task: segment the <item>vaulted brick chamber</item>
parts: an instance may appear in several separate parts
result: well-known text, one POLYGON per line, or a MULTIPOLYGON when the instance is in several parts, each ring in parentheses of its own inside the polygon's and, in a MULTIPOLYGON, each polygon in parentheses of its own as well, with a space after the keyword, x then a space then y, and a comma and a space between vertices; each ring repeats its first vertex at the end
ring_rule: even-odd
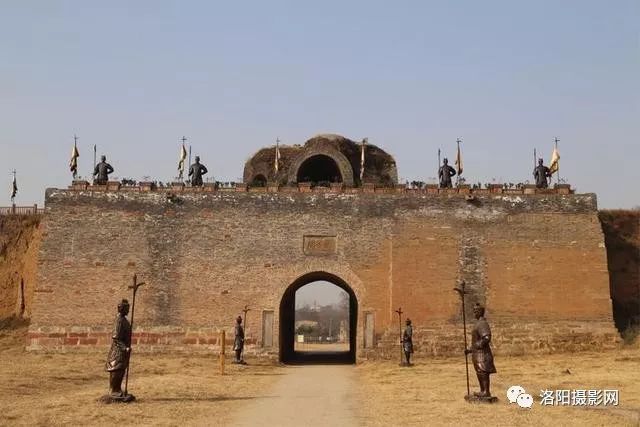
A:
POLYGON ((398 179, 395 161, 392 156, 373 144, 365 143, 365 164, 362 181, 360 180, 361 158, 362 145, 340 135, 324 134, 311 138, 303 145, 288 146, 284 145, 279 146, 280 156, 278 171, 275 170, 276 145, 261 149, 246 162, 243 176, 244 183, 250 185, 265 185, 270 182, 276 185, 283 185, 307 182, 317 184, 338 182, 350 187, 359 186, 363 183, 391 186, 397 184, 398 179))

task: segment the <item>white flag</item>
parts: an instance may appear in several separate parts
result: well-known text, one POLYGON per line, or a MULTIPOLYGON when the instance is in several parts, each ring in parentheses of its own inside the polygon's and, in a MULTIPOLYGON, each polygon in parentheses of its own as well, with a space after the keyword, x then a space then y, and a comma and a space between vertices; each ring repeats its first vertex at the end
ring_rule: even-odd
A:
POLYGON ((362 184, 362 182, 364 173, 365 161, 365 144, 367 143, 368 139, 369 138, 365 138, 362 140, 361 149, 361 155, 360 174, 360 180, 362 184))
POLYGON ((278 139, 276 140, 275 157, 274 166, 275 172, 277 175, 279 168, 280 152, 279 148, 279 144, 280 140, 278 139))
POLYGON ((13 176, 11 190, 11 200, 13 204, 13 202, 17 194, 18 189, 16 180, 16 176, 14 172, 13 176))
POLYGON ((179 157, 179 164, 178 166, 179 176, 182 177, 184 172, 184 165, 187 155, 187 151, 183 141, 183 143, 180 150, 179 157))

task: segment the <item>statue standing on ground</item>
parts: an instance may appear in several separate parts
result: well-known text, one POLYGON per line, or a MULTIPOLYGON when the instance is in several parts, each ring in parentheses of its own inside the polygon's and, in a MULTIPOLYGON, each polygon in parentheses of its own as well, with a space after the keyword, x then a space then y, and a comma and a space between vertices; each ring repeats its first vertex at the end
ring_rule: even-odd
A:
POLYGON ((412 322, 408 317, 405 322, 406 327, 403 333, 401 342, 402 344, 405 357, 405 362, 406 366, 411 366, 410 359, 412 352, 413 354, 412 331, 412 322))
POLYGON ((451 177, 455 176, 456 172, 454 168, 448 165, 448 159, 444 157, 443 161, 443 165, 439 169, 438 173, 440 184, 440 188, 452 188, 452 182, 451 177))
POLYGON ((484 316, 485 312, 485 308, 477 302, 473 308, 474 316, 477 320, 472 332, 472 336, 471 349, 465 349, 465 354, 471 354, 474 367, 476 372, 480 387, 480 392, 474 392, 474 396, 481 398, 491 398, 490 389, 490 374, 497 372, 494 364, 492 351, 490 347, 491 335, 491 331, 489 325, 484 316))
POLYGON ((208 172, 207 168, 202 164, 200 162, 200 157, 196 155, 195 159, 195 163, 191 165, 189 171, 188 176, 191 177, 191 184, 193 187, 202 186, 203 182, 202 176, 208 172))
POLYGON ((242 324, 242 317, 238 316, 236 320, 234 339, 234 345, 233 349, 235 352, 235 363, 241 364, 245 364, 242 353, 243 353, 244 343, 245 337, 244 330, 242 324))
POLYGON ((533 175, 536 181, 536 188, 548 188, 548 183, 547 178, 551 176, 550 169, 543 164, 543 159, 538 159, 538 166, 536 166, 533 172, 533 175))
POLYGON ((117 305, 118 313, 115 322, 111 346, 108 355, 106 365, 106 369, 110 374, 110 396, 114 398, 120 397, 125 398, 122 388, 122 383, 128 364, 129 357, 131 349, 131 327, 129 322, 126 317, 129 312, 129 305, 128 300, 124 299, 117 305))
POLYGON ((101 158, 101 162, 95 166, 93 175, 95 176, 94 183, 97 184, 106 184, 108 180, 108 175, 114 172, 114 170, 112 166, 106 162, 106 156, 102 155, 101 158))

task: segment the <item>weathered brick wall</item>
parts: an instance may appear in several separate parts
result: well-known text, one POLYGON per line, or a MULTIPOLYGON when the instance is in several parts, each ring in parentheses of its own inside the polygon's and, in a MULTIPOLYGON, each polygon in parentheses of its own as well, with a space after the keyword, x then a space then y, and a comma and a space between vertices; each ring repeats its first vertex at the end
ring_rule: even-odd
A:
POLYGON ((459 299, 452 289, 459 278, 464 278, 471 292, 468 305, 478 300, 487 304, 488 317, 496 329, 495 350, 516 351, 575 349, 586 343, 609 346, 614 340, 605 249, 594 195, 529 195, 477 194, 474 200, 466 200, 463 194, 392 193, 206 192, 130 191, 98 192, 49 189, 46 198, 47 213, 40 253, 38 282, 28 345, 29 349, 54 348, 66 345, 107 344, 117 301, 130 295, 126 288, 134 272, 147 284, 139 290, 135 316, 137 343, 152 347, 168 345, 175 347, 217 346, 219 329, 231 330, 233 319, 248 304, 247 331, 251 351, 278 352, 279 304, 285 291, 299 276, 316 271, 330 272, 347 282, 358 299, 358 355, 385 355, 397 350, 397 307, 401 306, 417 327, 418 350, 433 354, 448 354, 460 352, 461 330, 459 299), (334 254, 305 254, 304 236, 325 236, 337 245, 334 254), (377 342, 373 349, 363 349, 363 313, 374 313, 377 342), (274 311, 273 348, 262 349, 262 311, 274 311), (521 324, 526 333, 512 326, 521 324))

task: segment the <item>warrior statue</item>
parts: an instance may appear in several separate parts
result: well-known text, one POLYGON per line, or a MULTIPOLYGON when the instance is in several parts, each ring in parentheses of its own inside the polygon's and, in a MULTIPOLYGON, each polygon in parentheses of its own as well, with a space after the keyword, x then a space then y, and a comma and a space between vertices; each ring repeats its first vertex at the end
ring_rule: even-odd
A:
POLYGON ((536 166, 533 172, 533 175, 535 179, 537 188, 548 188, 548 183, 547 178, 551 176, 550 169, 543 164, 543 159, 538 159, 538 166, 536 166))
POLYGON ((412 352, 413 354, 412 331, 412 322, 408 317, 405 322, 406 327, 403 333, 401 341, 405 357, 405 362, 406 366, 411 366, 410 359, 412 352))
POLYGON ((242 317, 238 316, 236 320, 235 330, 234 345, 233 349, 235 352, 235 363, 241 364, 245 364, 242 353, 243 353, 244 343, 245 338, 244 334, 244 330, 242 324, 242 317))
POLYGON ((193 187, 202 186, 203 182, 202 176, 208 172, 207 168, 202 164, 200 162, 200 157, 196 155, 195 159, 195 163, 191 165, 189 171, 188 176, 191 177, 191 184, 193 187))
POLYGON ((129 356, 131 349, 131 327, 129 322, 126 317, 130 307, 127 299, 123 299, 118 306, 118 314, 115 321, 114 329, 111 346, 108 355, 106 365, 106 369, 110 374, 110 395, 113 397, 125 397, 121 387, 125 372, 128 367, 129 356))
POLYGON ((101 158, 101 162, 95 166, 93 175, 96 176, 94 183, 97 184, 106 184, 108 180, 108 175, 112 173, 114 170, 112 166, 106 162, 106 156, 102 155, 101 158))
POLYGON ((491 335, 490 327, 484 316, 485 308, 477 302, 473 308, 474 316, 477 320, 472 332, 472 336, 471 349, 465 349, 465 354, 472 354, 472 359, 479 383, 480 387, 480 392, 474 392, 474 396, 482 398, 490 398, 490 374, 497 372, 494 364, 492 352, 490 347, 491 335))
POLYGON ((448 165, 448 159, 444 157, 443 161, 443 165, 439 169, 438 173, 440 184, 440 188, 451 188, 452 184, 451 177, 457 174, 456 173, 455 169, 448 165))

